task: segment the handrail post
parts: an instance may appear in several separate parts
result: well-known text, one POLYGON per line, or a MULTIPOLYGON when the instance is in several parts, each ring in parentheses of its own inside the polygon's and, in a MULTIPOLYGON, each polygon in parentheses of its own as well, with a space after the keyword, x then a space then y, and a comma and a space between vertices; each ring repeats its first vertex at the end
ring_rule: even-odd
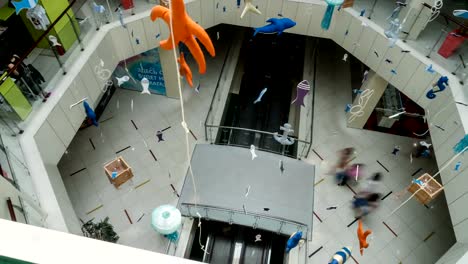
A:
POLYGON ((62 62, 61 61, 57 52, 55 48, 50 42, 48 39, 47 43, 48 41, 49 46, 53 53, 59 65, 63 72, 63 75, 66 75, 67 73, 62 62))
POLYGON ((84 47, 81 40, 80 35, 79 37, 78 31, 75 24, 73 19, 72 19, 68 13, 67 11, 66 13, 67 17, 68 17, 70 22, 72 26, 72 28, 76 36, 78 41, 81 48, 81 51, 84 51, 84 47))

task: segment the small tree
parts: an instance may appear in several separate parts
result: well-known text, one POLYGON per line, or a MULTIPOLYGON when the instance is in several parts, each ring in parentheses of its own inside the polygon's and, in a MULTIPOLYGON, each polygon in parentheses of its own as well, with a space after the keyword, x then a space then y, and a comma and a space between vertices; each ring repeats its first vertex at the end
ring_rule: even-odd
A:
POLYGON ((84 221, 80 219, 83 225, 82 225, 81 229, 85 236, 88 237, 96 239, 110 242, 115 243, 118 241, 119 237, 115 231, 114 232, 113 227, 109 222, 108 224, 109 217, 106 217, 105 219, 98 223, 97 224, 93 222, 94 218, 85 223, 84 221))

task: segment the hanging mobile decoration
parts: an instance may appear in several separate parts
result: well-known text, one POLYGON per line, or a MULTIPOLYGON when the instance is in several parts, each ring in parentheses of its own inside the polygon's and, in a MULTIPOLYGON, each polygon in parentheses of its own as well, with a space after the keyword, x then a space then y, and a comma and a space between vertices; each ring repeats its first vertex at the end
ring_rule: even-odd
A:
POLYGON ((172 25, 172 31, 168 39, 160 42, 161 48, 168 50, 174 49, 173 41, 176 46, 182 41, 188 48, 198 65, 200 74, 204 74, 206 71, 206 62, 202 51, 197 41, 200 41, 207 50, 209 54, 213 57, 215 56, 215 50, 211 40, 205 30, 191 19, 186 12, 184 2, 183 0, 171 0, 171 6, 172 10, 158 5, 152 8, 151 13, 151 20, 154 21, 158 18, 162 18, 166 23, 168 25, 170 25, 170 20, 178 22, 172 25))
POLYGON ((180 211, 172 205, 162 205, 157 208, 152 212, 151 219, 151 225, 155 231, 163 235, 171 241, 176 242, 180 236, 177 231, 181 225, 181 219, 182 219, 180 211))
POLYGON ((434 83, 432 88, 427 92, 426 96, 427 98, 432 100, 432 99, 436 98, 436 93, 444 91, 446 89, 446 85, 448 85, 448 78, 447 76, 443 76, 439 78, 439 80, 435 83, 434 83), (440 89, 438 90, 435 91, 433 88, 437 87, 436 86, 440 89))
POLYGON ((369 235, 372 234, 372 230, 369 229, 365 231, 363 229, 363 225, 361 220, 358 220, 358 225, 357 234, 359 242, 361 257, 363 254, 363 252, 366 247, 367 249, 369 245, 367 241, 366 240, 369 235))
POLYGON ((17 15, 19 14, 21 10, 26 9, 34 8, 37 4, 38 0, 28 0, 14 1, 15 0, 11 1, 15 9, 17 15))
POLYGON ((295 140, 294 139, 289 137, 288 135, 294 131, 289 123, 285 123, 284 126, 280 126, 280 130, 284 131, 282 132, 284 133, 280 136, 276 131, 273 136, 276 141, 283 145, 290 145, 294 144, 295 140))
POLYGON ((309 93, 310 89, 310 85, 308 81, 307 80, 303 80, 297 85, 296 98, 290 103, 293 104, 299 105, 301 106, 305 106, 304 101, 305 96, 309 93))
POLYGON ((251 12, 256 14, 261 15, 261 12, 252 4, 252 0, 244 0, 245 4, 245 6, 242 13, 241 14, 240 18, 242 19, 245 15, 247 12, 251 12))
POLYGON ((293 233, 289 239, 288 239, 286 247, 286 253, 289 253, 291 249, 295 248, 299 243, 299 242, 302 238, 302 231, 298 231, 298 232, 293 233))
POLYGON ((322 29, 327 30, 329 29, 335 6, 339 6, 343 4, 344 0, 325 0, 326 4, 327 2, 327 7, 322 20, 321 25, 322 29))
POLYGON ((257 36, 255 35, 259 33, 267 34, 271 34, 276 33, 280 35, 287 29, 294 27, 297 23, 289 18, 271 18, 265 21, 268 23, 270 23, 269 24, 262 27, 256 28, 255 29, 253 36, 257 36))

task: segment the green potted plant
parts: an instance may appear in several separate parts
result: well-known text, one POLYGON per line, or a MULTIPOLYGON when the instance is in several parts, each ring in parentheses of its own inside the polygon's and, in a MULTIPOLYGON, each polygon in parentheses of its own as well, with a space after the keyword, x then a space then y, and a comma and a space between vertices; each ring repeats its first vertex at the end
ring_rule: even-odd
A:
POLYGON ((88 237, 109 242, 115 243, 118 241, 119 237, 115 231, 114 232, 113 227, 109 222, 108 224, 109 217, 106 217, 105 219, 98 223, 94 223, 94 218, 90 220, 85 223, 84 221, 80 219, 83 225, 82 225, 81 229, 83 233, 86 237, 88 237))

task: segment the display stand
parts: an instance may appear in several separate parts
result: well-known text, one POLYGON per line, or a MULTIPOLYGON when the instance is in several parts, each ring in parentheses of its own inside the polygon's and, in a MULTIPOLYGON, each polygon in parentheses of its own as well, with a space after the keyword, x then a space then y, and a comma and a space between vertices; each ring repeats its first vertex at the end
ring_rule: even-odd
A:
POLYGON ((118 188, 123 184, 132 178, 133 178, 133 173, 131 168, 125 161, 122 157, 119 157, 106 164, 104 167, 105 172, 109 180, 114 186, 116 188, 118 188))

